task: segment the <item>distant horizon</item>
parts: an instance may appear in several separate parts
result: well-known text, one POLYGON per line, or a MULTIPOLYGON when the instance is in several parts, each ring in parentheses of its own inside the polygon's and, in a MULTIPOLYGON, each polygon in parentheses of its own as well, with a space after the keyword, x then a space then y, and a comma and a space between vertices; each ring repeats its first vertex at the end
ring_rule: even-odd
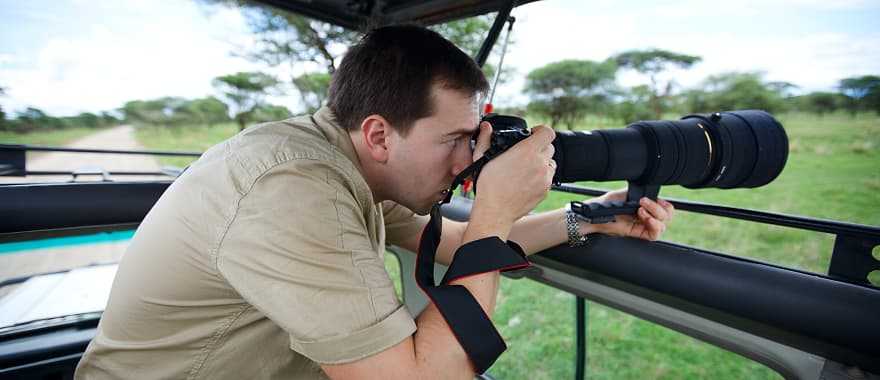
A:
MULTIPOLYGON (((564 59, 602 60, 626 50, 656 48, 703 57, 702 61, 688 70, 671 70, 661 76, 664 81, 673 77, 680 89, 693 87, 709 76, 727 72, 764 72, 766 81, 786 81, 799 86, 798 94, 819 91, 835 92, 839 79, 880 73, 880 2, 853 0, 827 3, 820 0, 743 1, 719 4, 690 0, 660 6, 650 1, 596 1, 588 7, 575 0, 547 0, 522 6, 515 11, 514 41, 505 58, 505 66, 514 68, 516 76, 498 88, 495 100, 496 107, 522 106, 527 101, 521 90, 527 73, 535 68, 564 59)), ((38 108, 53 116, 73 116, 82 112, 114 111, 128 101, 172 96, 193 99, 216 94, 210 83, 214 77, 241 71, 262 71, 282 76, 317 69, 307 64, 274 69, 233 55, 253 39, 239 10, 203 6, 192 1, 169 0, 118 2, 110 0, 38 0, 25 3, 1 0, 0 19, 6 26, 0 37, 0 86, 6 90, 0 101, 9 118, 28 107, 38 108)), ((647 83, 647 77, 624 69, 616 76, 619 84, 626 87, 647 83)), ((270 98, 270 102, 301 112, 297 93, 270 98)))

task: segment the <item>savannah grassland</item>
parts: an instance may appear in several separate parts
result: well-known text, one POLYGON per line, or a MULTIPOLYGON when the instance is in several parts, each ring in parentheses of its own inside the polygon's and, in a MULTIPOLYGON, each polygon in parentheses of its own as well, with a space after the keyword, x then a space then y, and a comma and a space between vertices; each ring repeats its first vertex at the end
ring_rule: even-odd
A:
MULTIPOLYGON (((878 226, 880 222, 880 117, 873 114, 861 114, 854 117, 840 113, 821 117, 811 114, 790 113, 778 115, 790 138, 790 153, 785 170, 773 183, 758 189, 719 190, 713 189, 691 190, 673 186, 662 188, 661 197, 710 203, 878 226)), ((776 373, 759 364, 729 352, 597 303, 588 303, 588 376, 593 379, 700 378, 741 379, 780 378, 776 373)), ((528 280, 503 279, 494 321, 510 347, 489 372, 500 379, 572 379, 574 371, 574 296, 528 280)), ((679 211, 664 236, 666 240, 823 274, 829 265, 834 236, 679 211)), ((174 150, 201 151, 237 132, 233 123, 211 127, 138 128, 137 139, 148 148, 174 150)), ((535 211, 560 207, 577 197, 569 194, 551 193, 535 211)), ((578 129, 592 129, 622 126, 614 120, 587 119, 578 129)), ((611 189, 622 187, 623 183, 582 183, 589 187, 611 189)), ((394 278, 400 275, 395 261, 389 254, 387 265, 394 278)), ((164 159, 163 164, 186 165, 188 159, 164 159)))
POLYGON ((60 146, 73 141, 79 138, 95 133, 98 129, 92 128, 76 127, 56 130, 35 132, 31 133, 19 133, 7 131, 0 131, 0 144, 23 144, 43 146, 60 146))

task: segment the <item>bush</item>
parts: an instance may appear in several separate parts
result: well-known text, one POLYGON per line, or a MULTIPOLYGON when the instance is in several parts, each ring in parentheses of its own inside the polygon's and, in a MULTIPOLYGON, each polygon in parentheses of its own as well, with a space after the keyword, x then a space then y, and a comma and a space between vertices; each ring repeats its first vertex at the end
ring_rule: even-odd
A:
POLYGON ((257 123, 283 120, 291 117, 292 113, 285 106, 273 105, 262 105, 253 110, 253 114, 252 121, 257 123))
POLYGON ((688 112, 697 113, 747 109, 760 109, 772 113, 781 112, 786 109, 786 105, 779 90, 768 83, 764 82, 760 73, 738 73, 734 72, 710 76, 702 83, 702 88, 690 90, 682 94, 688 112))

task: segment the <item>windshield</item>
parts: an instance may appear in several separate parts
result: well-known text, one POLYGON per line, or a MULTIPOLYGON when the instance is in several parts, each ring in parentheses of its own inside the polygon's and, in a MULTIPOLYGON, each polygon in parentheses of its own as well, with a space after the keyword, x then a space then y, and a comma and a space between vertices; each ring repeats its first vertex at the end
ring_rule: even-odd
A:
MULTIPOLYGON (((593 2, 548 0, 528 4, 514 10, 515 22, 493 101, 495 112, 523 116, 531 125, 546 124, 559 131, 621 128, 637 120, 675 120, 687 114, 740 109, 762 109, 772 113, 785 126, 791 150, 786 168, 774 182, 761 188, 728 190, 664 187, 659 196, 880 226, 880 44, 880 5, 872 2, 748 1, 723 5, 707 2, 593 2)), ((358 39, 357 33, 318 22, 277 23, 280 11, 246 2, 241 6, 223 0, 130 2, 70 1, 8 2, 0 12, 5 27, 0 42, 0 143, 77 148, 202 152, 251 125, 311 113, 324 104, 329 80, 347 46, 358 39)), ((57 316, 103 310, 116 267, 135 231, 131 229, 0 244, 0 327, 57 316)), ((616 378, 773 377, 775 372, 732 354, 599 304, 590 310, 591 373, 612 375, 616 378)), ((570 378, 571 328, 570 304, 567 293, 532 283, 505 282, 497 323, 513 347, 492 370, 506 378, 570 378)), ((681 212, 662 239, 820 274, 827 273, 834 236, 681 212)), ((167 181, 196 158, 39 151, 26 153, 27 176, 0 176, 0 184, 81 181, 167 181)), ((487 15, 433 27, 474 56, 494 18, 487 15)), ((555 209, 581 197, 554 192, 535 211, 555 209)), ((498 70, 503 34, 484 68, 491 82, 498 70)), ((626 186, 621 181, 580 183, 590 187, 610 190, 626 186)), ((394 261, 389 258, 389 270, 395 276, 394 261)), ((880 286, 880 272, 871 277, 880 286)))

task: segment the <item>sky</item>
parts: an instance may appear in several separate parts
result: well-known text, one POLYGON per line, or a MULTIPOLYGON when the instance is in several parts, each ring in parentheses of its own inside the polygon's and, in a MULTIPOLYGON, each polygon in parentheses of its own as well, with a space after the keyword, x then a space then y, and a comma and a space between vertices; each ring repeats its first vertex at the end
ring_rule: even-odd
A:
MULTIPOLYGON (((766 80, 791 82, 799 86, 799 92, 832 91, 841 78, 880 73, 880 0, 754 0, 726 1, 546 0, 519 7, 513 14, 517 19, 504 66, 515 68, 515 76, 496 90, 495 106, 521 105, 528 99, 521 93, 525 75, 533 69, 563 59, 603 60, 625 50, 659 48, 702 57, 702 61, 688 70, 669 70, 660 79, 673 80, 682 88, 697 86, 709 75, 733 71, 762 71, 766 80)), ((314 69, 303 65, 271 69, 237 56, 253 41, 244 18, 237 10, 206 6, 191 0, 0 0, 0 85, 6 93, 0 100, 3 109, 13 113, 31 105, 57 117, 116 109, 129 100, 175 96, 189 98, 217 95, 210 82, 215 77, 240 71, 262 70, 282 76, 314 69)), ((648 78, 631 71, 621 71, 617 80, 623 87, 647 83, 648 78)), ((270 98, 271 102, 286 106, 295 111, 302 109, 296 96, 270 98)))

